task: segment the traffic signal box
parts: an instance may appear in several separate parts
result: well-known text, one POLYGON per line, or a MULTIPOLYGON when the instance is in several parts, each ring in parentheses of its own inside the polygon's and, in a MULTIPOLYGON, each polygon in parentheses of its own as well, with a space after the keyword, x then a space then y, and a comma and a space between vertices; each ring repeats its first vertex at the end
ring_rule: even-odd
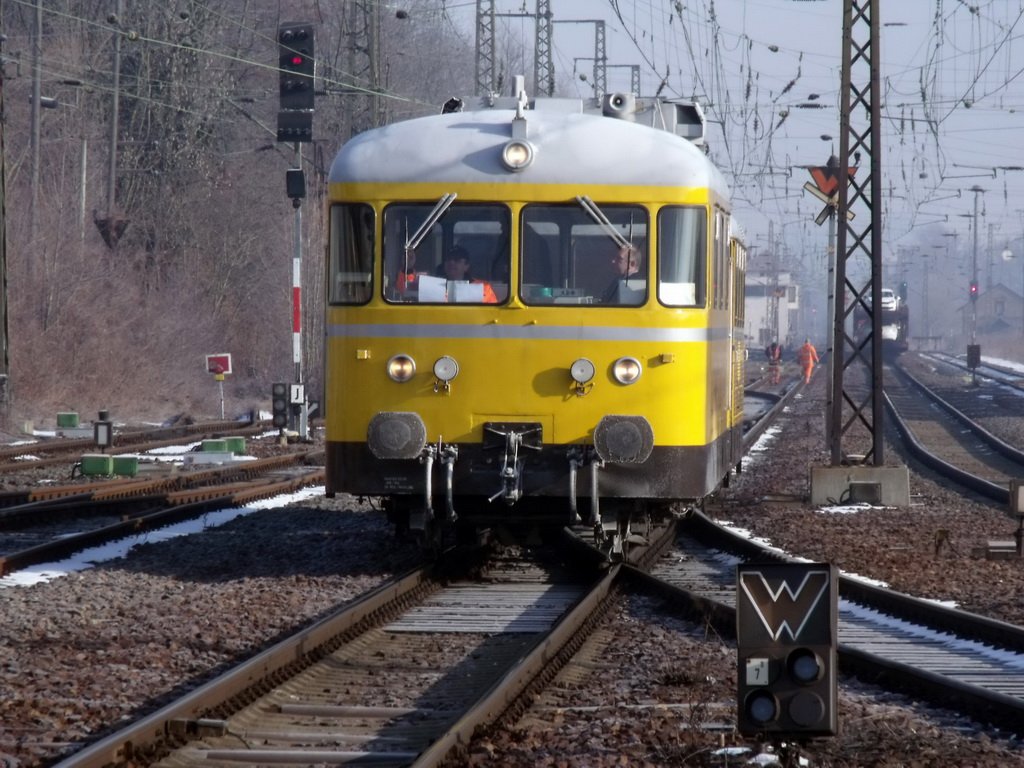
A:
POLYGON ((980 344, 968 344, 967 349, 966 360, 968 369, 974 370, 981 366, 981 348, 980 344))
POLYGON ((312 24, 301 22, 279 24, 278 34, 280 110, 278 114, 277 141, 306 142, 312 141, 312 123, 315 98, 314 89, 315 64, 314 51, 314 28, 312 24))
POLYGON ((274 427, 283 428, 287 426, 289 413, 289 385, 286 383, 272 383, 272 423, 274 427))
POLYGON ((838 572, 831 564, 767 563, 737 565, 738 730, 744 734, 792 738, 834 735, 837 731, 837 628, 838 572))

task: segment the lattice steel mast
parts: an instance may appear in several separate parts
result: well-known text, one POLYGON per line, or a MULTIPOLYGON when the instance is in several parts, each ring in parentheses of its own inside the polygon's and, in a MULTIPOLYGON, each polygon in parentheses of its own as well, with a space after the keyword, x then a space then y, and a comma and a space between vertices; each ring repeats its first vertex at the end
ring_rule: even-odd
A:
POLYGON ((844 0, 839 175, 839 193, 836 277, 837 292, 833 334, 832 388, 830 449, 832 466, 848 463, 853 455, 862 455, 864 464, 883 465, 884 425, 882 374, 881 307, 873 298, 881 295, 882 270, 880 101, 878 33, 878 0, 844 0), (865 392, 863 381, 846 382, 847 374, 864 370, 870 386, 865 392), (855 325, 857 308, 867 316, 866 333, 858 334, 855 325), (850 269, 859 260, 867 259, 869 280, 863 284, 863 270, 850 269), (843 452, 843 438, 858 442, 857 449, 843 452), (849 175, 851 155, 860 172, 849 175))
POLYGON ((477 95, 496 93, 500 90, 496 59, 495 19, 499 17, 530 18, 535 21, 534 91, 538 94, 553 95, 555 86, 552 53, 552 28, 553 18, 549 0, 537 0, 535 13, 496 13, 494 0, 476 0, 476 83, 477 95))

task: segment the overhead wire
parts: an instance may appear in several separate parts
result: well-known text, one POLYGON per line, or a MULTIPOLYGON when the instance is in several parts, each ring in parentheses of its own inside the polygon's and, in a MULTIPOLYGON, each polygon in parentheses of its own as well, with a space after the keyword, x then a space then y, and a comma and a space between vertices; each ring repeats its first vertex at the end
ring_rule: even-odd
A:
MULTIPOLYGON (((747 28, 748 4, 723 25, 721 1, 709 0, 637 0, 626 14, 619 0, 608 0, 619 32, 629 39, 643 63, 646 75, 663 84, 666 95, 702 97, 709 121, 716 128, 715 158, 727 172, 744 183, 735 185, 755 203, 770 196, 779 179, 777 167, 791 162, 788 152, 778 152, 778 139, 818 141, 809 127, 820 121, 809 112, 797 113, 791 98, 805 82, 811 59, 815 69, 838 69, 838 52, 833 56, 776 46, 747 28), (766 68, 757 60, 768 53, 789 57, 793 67, 783 78, 778 67, 766 68), (756 177, 749 185, 744 175, 752 171, 756 177)), ((993 125, 966 135, 950 123, 969 99, 972 111, 1004 112, 1014 93, 1009 89, 1024 76, 1024 67, 1014 67, 1013 46, 1021 40, 1020 24, 1024 9, 1014 9, 1009 18, 995 2, 966 3, 961 0, 935 0, 930 34, 920 43, 924 61, 886 72, 883 118, 889 127, 886 151, 897 180, 912 183, 907 203, 936 196, 951 171, 949 152, 957 148, 956 137, 970 135, 973 147, 982 157, 997 157, 1000 146, 989 131, 1009 131, 993 125), (964 62, 963 75, 956 75, 955 63, 964 62)), ((139 35, 139 43, 174 47, 191 53, 272 72, 278 70, 274 64, 182 42, 139 35)), ((359 82, 351 73, 337 70, 324 74, 323 84, 419 107, 428 104, 359 82)), ((109 73, 102 69, 74 70, 55 58, 43 57, 46 77, 74 77, 100 92, 109 90, 109 73)), ((115 28, 104 22, 77 16, 63 8, 46 7, 45 12, 106 32, 115 28)), ((450 12, 475 4, 441 2, 437 11, 439 19, 466 40, 450 12)), ((216 8, 202 6, 208 13, 255 36, 269 37, 216 8)), ((150 94, 139 97, 171 110, 183 108, 150 94)), ((565 72, 570 70, 564 49, 553 46, 565 72)), ((821 102, 838 97, 836 89, 821 92, 821 102)), ((16 4, 33 8, 35 0, 11 0, 16 4)), ((834 123, 838 112, 830 111, 834 123)))
MULTIPOLYGON (((900 91, 904 99, 882 111, 882 120, 903 126, 891 132, 896 146, 904 146, 908 156, 892 155, 897 181, 907 176, 917 199, 936 197, 948 168, 947 146, 954 131, 947 131, 947 122, 967 105, 977 111, 998 96, 994 110, 998 112, 1010 85, 1024 73, 1024 68, 1014 69, 1010 45, 1020 37, 1016 33, 1024 10, 1012 9, 1010 18, 994 13, 997 4, 957 2, 953 7, 936 2, 931 47, 922 64, 905 66, 902 72, 887 72, 885 87, 890 94, 900 91), (951 59, 946 52, 955 56, 963 51, 968 63, 965 77, 954 81, 955 90, 952 96, 941 77, 951 59), (899 86, 916 73, 918 88, 912 92, 899 86), (953 28, 966 30, 966 44, 955 38, 953 28), (997 68, 1004 70, 998 78, 991 77, 997 68), (914 173, 909 171, 911 158, 915 164, 914 173), (936 173, 928 173, 928 165, 933 165, 936 173)), ((704 95, 708 118, 722 129, 716 154, 727 175, 762 171, 759 185, 765 193, 774 183, 771 172, 778 156, 774 147, 778 133, 793 123, 792 105, 787 105, 788 97, 799 87, 806 72, 800 64, 810 52, 796 51, 792 77, 783 83, 765 88, 751 58, 754 47, 766 44, 742 30, 725 30, 719 19, 719 7, 712 1, 661 4, 671 26, 679 20, 673 53, 666 54, 675 65, 673 77, 690 78, 691 88, 673 81, 670 91, 704 95), (743 91, 728 92, 728 82, 736 83, 739 73, 743 91)), ((634 28, 625 25, 631 41, 647 41, 647 30, 636 29, 637 14, 633 15, 634 28)), ((653 65, 647 44, 635 47, 653 65)), ((745 23, 748 3, 744 3, 742 16, 732 18, 735 23, 745 23)), ((893 198, 901 193, 895 187, 886 191, 893 198)), ((838 51, 831 59, 838 75, 838 51)), ((619 4, 610 0, 610 6, 618 12, 619 4)), ((749 183, 733 185, 748 190, 749 183)), ((978 147, 984 155, 984 138, 978 147)), ((836 88, 830 93, 838 100, 836 88)))

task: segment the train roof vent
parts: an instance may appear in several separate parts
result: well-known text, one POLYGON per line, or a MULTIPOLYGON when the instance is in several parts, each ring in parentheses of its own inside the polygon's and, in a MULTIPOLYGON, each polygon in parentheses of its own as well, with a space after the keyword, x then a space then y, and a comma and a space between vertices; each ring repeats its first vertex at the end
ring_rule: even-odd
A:
POLYGON ((703 111, 697 102, 685 101, 666 100, 663 105, 664 115, 669 128, 676 134, 697 144, 703 146, 706 139, 705 133, 706 123, 703 111))

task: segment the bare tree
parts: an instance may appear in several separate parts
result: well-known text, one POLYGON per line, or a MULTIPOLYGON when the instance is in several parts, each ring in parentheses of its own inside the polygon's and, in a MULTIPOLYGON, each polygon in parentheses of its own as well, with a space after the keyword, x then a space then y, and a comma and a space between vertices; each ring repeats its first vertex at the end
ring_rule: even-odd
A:
POLYGON ((291 379, 291 288, 294 212, 284 190, 284 173, 296 161, 292 146, 275 142, 278 88, 276 28, 283 21, 308 20, 315 24, 318 61, 315 142, 302 147, 308 194, 302 208, 303 359, 305 380, 314 398, 322 391, 323 288, 326 174, 335 152, 351 135, 381 122, 435 112, 449 96, 469 94, 473 83, 473 31, 459 28, 439 0, 406 0, 398 9, 368 1, 324 5, 313 0, 294 0, 286 18, 270 0, 227 0, 216 5, 184 0, 124 0, 122 18, 112 19, 112 0, 47 0, 43 5, 41 92, 49 109, 39 110, 39 188, 31 190, 33 4, 4 3, 0 8, 6 41, 4 92, 12 418, 42 418, 60 408, 91 412, 103 407, 123 416, 186 411, 212 415, 219 405, 202 365, 204 353, 232 352, 236 367, 225 392, 239 410, 266 402, 271 381, 291 379), (129 224, 111 248, 91 220, 93 210, 105 214, 109 168, 115 167, 116 207, 129 224), (120 40, 116 163, 110 164, 114 35, 120 40), (28 205, 35 196, 35 238, 31 239, 28 205), (374 49, 366 50, 372 12, 374 49))

